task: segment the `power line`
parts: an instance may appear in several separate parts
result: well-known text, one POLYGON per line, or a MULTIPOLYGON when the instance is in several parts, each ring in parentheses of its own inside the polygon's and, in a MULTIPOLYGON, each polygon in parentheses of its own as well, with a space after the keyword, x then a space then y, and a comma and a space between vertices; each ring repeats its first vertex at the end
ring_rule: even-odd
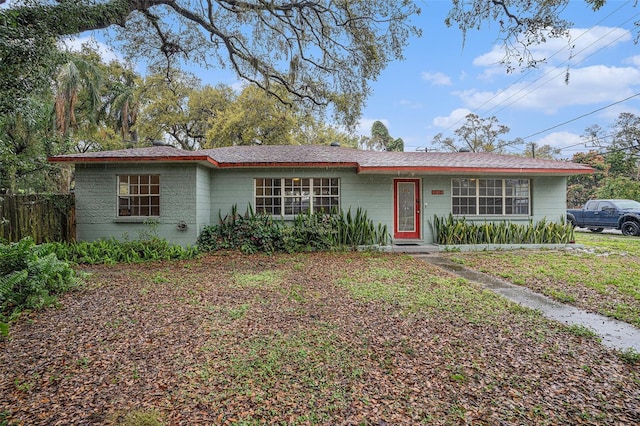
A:
POLYGON ((640 96, 640 92, 626 98, 605 106, 584 114, 574 118, 553 126, 543 130, 537 132, 522 138, 524 140, 525 140, 538 135, 562 126, 590 115, 626 101, 638 96, 640 96))
MULTIPOLYGON (((522 92, 526 89, 542 79, 554 70, 550 70, 531 82, 489 110, 485 115, 489 114, 493 109, 497 113, 541 87, 560 75, 567 72, 564 70, 543 83, 531 91, 512 102, 502 108, 496 110, 500 105, 522 92)), ((629 4, 632 0, 628 0, 606 16, 601 19, 587 30, 570 42, 574 43, 607 19, 629 4)), ((481 104, 476 110, 480 109, 484 106, 488 104, 507 90, 501 90, 492 97, 481 104)), ((592 56, 619 39, 624 35, 616 39, 586 57, 581 61, 576 64, 577 65, 583 62, 588 58, 592 56)), ((529 70, 514 82, 510 86, 510 87, 522 80, 535 70, 529 70)), ((626 20, 621 24, 617 25, 614 30, 611 30, 607 35, 612 33, 616 29, 638 16, 640 13, 626 20)), ((442 133, 446 132, 459 123, 463 121, 462 117, 455 122, 448 126, 442 133)), ((553 53, 547 60, 554 57, 567 48, 565 46, 553 53)), ((578 54, 584 51, 595 44, 595 42, 590 44, 577 53, 578 54)), ((570 61, 570 58, 558 64, 560 66, 570 61)))
MULTIPOLYGON (((631 1, 627 1, 615 10, 592 26, 587 30, 583 32, 573 40, 569 39, 569 43, 564 47, 558 50, 545 60, 551 59, 566 49, 568 45, 573 45, 579 40, 608 18, 617 12, 623 7, 627 5, 631 1)), ((550 69, 542 75, 531 82, 489 110, 486 114, 490 113, 494 110, 498 112, 502 111, 507 106, 512 105, 515 101, 497 110, 500 105, 522 92, 529 87, 538 82, 551 73, 554 69, 550 69)), ((583 52, 597 43, 593 42, 576 53, 571 53, 570 58, 559 63, 558 67, 568 63, 573 57, 583 52)), ((521 99, 566 72, 563 70, 538 86, 534 89, 516 100, 521 99)), ((587 56, 581 61, 577 65, 613 43, 622 38, 624 34, 587 56)), ((607 36, 640 14, 640 13, 615 27, 604 36, 607 36)), ((500 91, 494 96, 482 104, 480 108, 494 100, 507 89, 500 91)), ((511 88, 516 84, 532 71, 530 71, 510 85, 511 88)), ((571 46, 570 50, 574 49, 571 46)))

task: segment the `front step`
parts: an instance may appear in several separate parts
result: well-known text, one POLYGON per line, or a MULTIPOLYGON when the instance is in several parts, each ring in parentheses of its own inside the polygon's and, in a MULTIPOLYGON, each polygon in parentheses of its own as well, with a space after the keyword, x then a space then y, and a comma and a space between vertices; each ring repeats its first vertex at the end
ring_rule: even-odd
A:
POLYGON ((402 253, 436 253, 440 251, 439 246, 434 244, 414 243, 403 242, 401 243, 395 243, 389 246, 385 246, 385 251, 389 252, 402 253))

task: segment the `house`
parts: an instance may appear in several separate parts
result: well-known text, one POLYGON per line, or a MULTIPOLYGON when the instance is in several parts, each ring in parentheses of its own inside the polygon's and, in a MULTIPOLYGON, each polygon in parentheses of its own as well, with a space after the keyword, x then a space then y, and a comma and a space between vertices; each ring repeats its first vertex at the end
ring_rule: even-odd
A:
POLYGON ((330 146, 302 146, 237 146, 195 151, 187 151, 165 146, 63 155, 48 158, 50 162, 75 164, 76 230, 78 240, 93 240, 110 237, 134 239, 148 228, 148 219, 156 220, 158 235, 178 244, 194 244, 203 227, 218 223, 219 215, 225 216, 235 204, 241 213, 250 205, 254 211, 286 220, 306 211, 328 211, 334 207, 344 210, 362 208, 375 223, 386 224, 395 243, 433 243, 433 234, 429 223, 435 216, 464 216, 470 221, 508 221, 520 223, 543 220, 558 220, 566 214, 566 180, 569 175, 592 173, 591 167, 569 162, 485 153, 377 152, 330 146))

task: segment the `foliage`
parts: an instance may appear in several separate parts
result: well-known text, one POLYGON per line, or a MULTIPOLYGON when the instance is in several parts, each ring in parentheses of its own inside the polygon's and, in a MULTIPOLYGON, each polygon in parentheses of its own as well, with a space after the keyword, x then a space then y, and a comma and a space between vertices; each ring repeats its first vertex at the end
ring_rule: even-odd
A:
POLYGON ((251 208, 243 215, 238 214, 237 207, 234 205, 230 214, 223 217, 219 214, 219 224, 205 227, 199 236, 197 242, 198 248, 202 251, 231 250, 240 250, 244 253, 255 253, 259 251, 271 253, 281 249, 282 243, 282 223, 273 220, 270 216, 262 214, 255 214, 251 208))
MULTIPOLYGON (((2 11, 0 21, 12 17, 12 23, 20 28, 38 24, 45 34, 55 37, 77 34, 90 29, 115 28, 129 58, 146 57, 152 65, 162 68, 197 61, 203 66, 229 66, 240 78, 276 95, 273 86, 280 85, 311 113, 322 112, 330 103, 337 120, 347 125, 355 124, 370 88, 368 82, 375 79, 389 62, 402 57, 402 51, 411 36, 421 32, 410 23, 411 17, 420 11, 412 1, 342 2, 291 2, 275 6, 268 2, 239 3, 230 8, 225 2, 210 0, 204 3, 150 2, 131 0, 57 2, 53 4, 43 0, 31 2, 28 6, 14 6, 2 11)), ((26 37, 18 35, 10 41, 22 41, 26 37)))
POLYGON ((120 241, 114 238, 97 240, 92 242, 80 241, 82 242, 66 243, 56 242, 43 244, 43 250, 53 253, 59 258, 68 262, 80 264, 104 264, 127 263, 135 263, 151 261, 192 259, 198 255, 198 250, 194 247, 185 247, 170 244, 167 240, 152 236, 150 238, 127 241, 120 241))
POLYGON ((509 133, 510 129, 506 125, 499 124, 498 119, 494 116, 487 118, 482 118, 475 114, 471 113, 466 116, 466 122, 459 128, 454 131, 455 135, 458 137, 458 141, 451 137, 446 137, 441 133, 437 134, 432 141, 432 145, 450 151, 456 152, 460 151, 481 152, 489 152, 504 153, 507 147, 520 145, 524 142, 519 138, 510 141, 499 138, 500 136, 509 133))
POLYGON ((608 175, 608 168, 604 156, 595 151, 590 151, 586 153, 577 153, 573 155, 572 162, 590 165, 594 170, 594 174, 585 174, 570 176, 567 180, 567 205, 571 208, 581 207, 589 200, 595 198, 597 190, 608 175))
MULTIPOLYGON (((416 2, 385 0, 370 2, 286 2, 275 4, 271 2, 235 2, 231 8, 225 1, 211 0, 200 2, 117 0, 97 2, 91 0, 65 1, 32 0, 0 10, 0 43, 11 55, 18 53, 25 59, 0 78, 10 88, 20 88, 20 79, 47 62, 47 50, 59 37, 114 27, 129 59, 144 57, 153 65, 164 68, 196 62, 205 67, 230 67, 238 77, 278 97, 276 86, 283 86, 293 99, 280 98, 287 105, 300 104, 311 114, 330 110, 340 123, 353 127, 370 92, 369 82, 375 80, 389 62, 400 59, 411 37, 422 32, 411 23, 411 18, 421 12, 416 2)), ((445 22, 460 29, 464 34, 495 22, 506 52, 504 62, 512 70, 511 59, 524 66, 535 66, 541 61, 531 55, 530 46, 565 35, 571 23, 559 17, 568 0, 537 2, 518 0, 508 2, 473 0, 453 3, 445 22)), ((601 6, 603 0, 586 0, 595 10, 601 6)), ((33 80, 40 83, 49 76, 45 71, 43 78, 33 80)))
POLYGON ((251 207, 241 216, 237 211, 237 206, 233 206, 231 214, 219 218, 219 225, 207 226, 199 236, 197 246, 203 251, 230 250, 239 250, 246 253, 286 251, 290 253, 304 251, 319 251, 337 249, 344 247, 354 248, 360 245, 387 244, 389 236, 385 225, 376 226, 362 209, 358 208, 355 214, 343 211, 327 214, 322 212, 298 214, 291 225, 275 220, 269 215, 254 213, 251 207))
POLYGON ((447 245, 482 244, 566 244, 574 241, 573 227, 562 219, 558 222, 548 222, 544 220, 534 223, 531 219, 527 226, 506 221, 502 221, 498 223, 486 222, 479 224, 467 222, 465 217, 455 218, 451 213, 448 217, 442 218, 435 216, 431 225, 436 237, 436 243, 447 245))
POLYGON ((567 198, 569 207, 578 207, 584 205, 589 199, 598 198, 619 198, 640 200, 640 146, 638 142, 640 134, 640 118, 630 113, 621 113, 615 122, 608 129, 604 129, 597 125, 587 128, 583 137, 585 143, 600 149, 592 150, 587 153, 576 153, 571 160, 578 163, 587 164, 594 168, 595 173, 591 175, 581 175, 568 177, 568 183, 567 198))
POLYGON ((632 348, 627 348, 627 349, 619 351, 618 354, 619 358, 621 359, 625 362, 629 364, 635 365, 636 364, 640 364, 640 352, 637 351, 632 348))
POLYGON ((383 245, 388 243, 389 235, 386 226, 381 224, 375 225, 368 217, 367 213, 359 207, 353 215, 350 208, 347 212, 341 211, 328 214, 322 212, 301 214, 296 216, 292 228, 285 229, 286 241, 285 246, 289 252, 298 251, 321 250, 328 250, 343 247, 354 248, 358 246, 383 245))
POLYGON ((619 176, 621 177, 609 178, 604 181, 603 185, 598 188, 596 192, 596 197, 604 199, 627 199, 639 201, 640 199, 640 180, 635 180, 627 177, 619 176))
POLYGON ((79 52, 59 52, 58 65, 50 69, 49 79, 50 85, 46 90, 34 91, 27 97, 14 99, 13 114, 0 115, 0 186, 7 193, 36 192, 66 193, 70 190, 72 171, 66 166, 48 163, 46 157, 73 152, 121 148, 125 146, 124 141, 136 141, 135 124, 138 106, 135 97, 136 74, 128 68, 116 62, 107 65, 102 62, 95 46, 84 45, 79 52))
POLYGON ((167 70, 153 69, 153 73, 146 77, 141 88, 141 99, 143 106, 140 117, 139 130, 143 139, 162 141, 166 140, 170 143, 186 150, 195 150, 203 148, 206 134, 210 127, 210 122, 217 122, 220 118, 221 113, 226 110, 233 96, 233 92, 230 87, 221 85, 215 87, 203 86, 198 78, 191 74, 172 68, 167 70))
POLYGON ((278 88, 274 86, 271 90, 278 93, 278 98, 253 86, 247 86, 238 94, 233 93, 230 87, 218 86, 205 98, 209 100, 223 98, 225 102, 219 102, 211 108, 214 112, 203 117, 202 126, 205 130, 204 137, 204 147, 209 148, 225 146, 250 145, 320 144, 327 145, 336 141, 346 146, 356 145, 355 137, 323 122, 294 103, 287 105, 282 103, 280 99, 292 100, 284 88, 278 88))
POLYGON ((531 148, 524 151, 524 156, 532 158, 555 159, 561 154, 562 150, 559 148, 555 148, 547 144, 541 145, 535 143, 531 143, 527 145, 531 148))
MULTIPOLYGON (((508 72, 520 67, 536 67, 547 58, 536 57, 530 48, 533 45, 555 38, 566 36, 571 23, 561 18, 560 13, 570 0, 562 0, 550 2, 524 1, 519 0, 507 2, 498 1, 472 0, 470 1, 455 1, 451 10, 445 20, 447 26, 457 25, 466 39, 469 30, 480 30, 487 21, 495 21, 499 23, 500 38, 505 53, 500 63, 506 66, 508 72)), ((594 11, 602 7, 606 0, 586 0, 585 3, 591 6, 594 11)))
POLYGON ((56 296, 64 293, 79 286, 81 281, 76 277, 75 271, 65 262, 58 259, 55 254, 49 252, 41 246, 36 246, 31 238, 24 238, 20 242, 0 245, 0 323, 5 323, 6 330, 6 320, 11 318, 16 314, 24 310, 39 309, 56 303, 56 296))
POLYGON ((365 149, 381 151, 398 151, 400 152, 404 151, 404 141, 400 138, 395 139, 391 137, 387 128, 381 121, 375 121, 372 126, 371 131, 371 137, 362 137, 359 144, 361 149, 365 149))
POLYGON ((0 116, 23 115, 29 112, 28 102, 31 98, 40 96, 49 90, 50 78, 55 69, 60 62, 60 52, 56 45, 56 35, 49 31, 45 23, 38 21, 25 25, 20 18, 20 12, 3 9, 0 12, 0 75, 0 116))

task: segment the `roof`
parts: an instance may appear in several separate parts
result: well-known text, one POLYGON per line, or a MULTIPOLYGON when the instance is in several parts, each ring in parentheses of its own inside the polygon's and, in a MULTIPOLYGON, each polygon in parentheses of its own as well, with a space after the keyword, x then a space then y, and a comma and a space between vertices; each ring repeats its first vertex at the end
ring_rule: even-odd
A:
POLYGON ((214 168, 262 168, 266 167, 327 168, 353 168, 359 174, 398 174, 402 173, 439 174, 497 174, 516 175, 527 174, 563 176, 592 173, 593 169, 586 165, 563 161, 540 159, 491 153, 449 152, 389 152, 367 151, 339 147, 315 145, 266 145, 264 146, 237 146, 191 151, 187 151, 167 146, 159 146, 111 151, 102 151, 54 156, 48 159, 52 162, 84 164, 97 163, 152 162, 196 162, 214 168))

